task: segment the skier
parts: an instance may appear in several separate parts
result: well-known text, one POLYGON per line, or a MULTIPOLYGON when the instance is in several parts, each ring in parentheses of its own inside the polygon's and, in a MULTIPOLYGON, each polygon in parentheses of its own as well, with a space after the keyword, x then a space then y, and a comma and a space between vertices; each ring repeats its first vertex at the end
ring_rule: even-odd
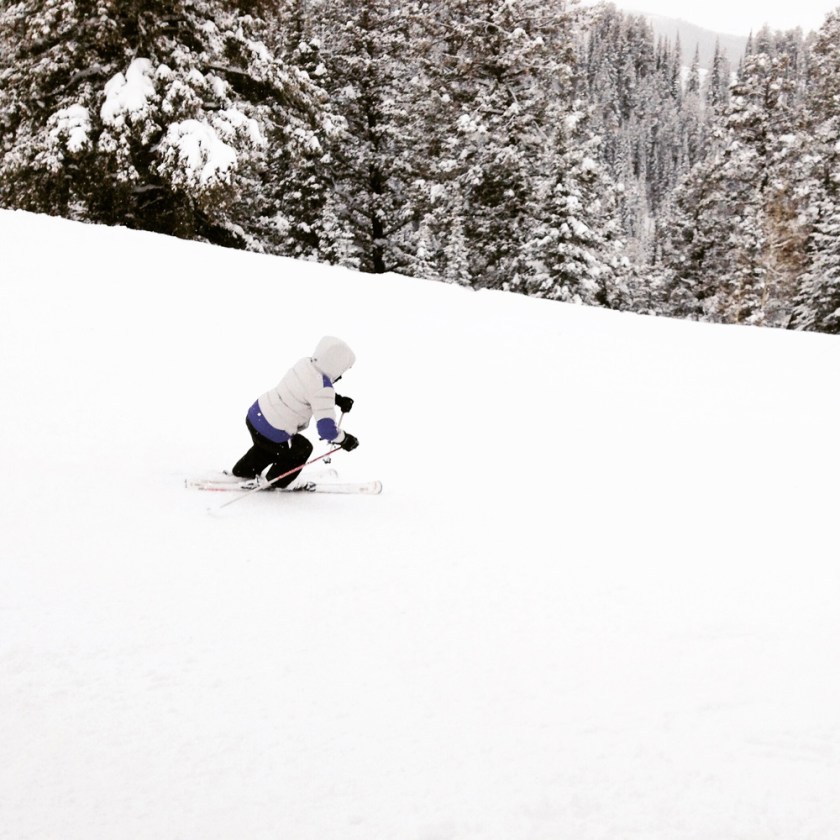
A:
POLYGON ((355 362, 355 354, 345 342, 333 336, 325 336, 319 342, 312 356, 301 359, 289 370, 276 387, 260 396, 247 413, 246 424, 254 444, 232 469, 233 475, 245 479, 254 479, 270 466, 265 476, 269 482, 290 470, 295 472, 273 483, 272 487, 285 488, 299 476, 301 467, 308 461, 313 449, 312 443, 300 433, 314 417, 320 438, 339 445, 344 450, 351 451, 359 445, 356 437, 338 428, 335 417, 335 406, 344 414, 352 409, 353 399, 335 394, 334 385, 355 362))

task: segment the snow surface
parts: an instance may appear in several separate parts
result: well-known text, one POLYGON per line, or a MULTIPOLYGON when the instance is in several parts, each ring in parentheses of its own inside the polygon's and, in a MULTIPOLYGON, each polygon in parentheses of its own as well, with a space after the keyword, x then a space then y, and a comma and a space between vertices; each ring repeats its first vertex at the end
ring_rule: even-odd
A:
POLYGON ((219 839, 362 840, 825 840, 840 836, 840 575, 836 557, 840 342, 837 337, 658 320, 390 276, 370 275, 2 210, 0 308, 0 544, 0 839, 118 840, 219 839), (185 490, 183 478, 232 465, 248 445, 243 416, 249 404, 326 333, 343 336, 359 356, 341 389, 357 401, 344 426, 360 438, 360 449, 333 458, 343 478, 384 480, 381 497, 254 495, 213 515, 222 495, 185 490))

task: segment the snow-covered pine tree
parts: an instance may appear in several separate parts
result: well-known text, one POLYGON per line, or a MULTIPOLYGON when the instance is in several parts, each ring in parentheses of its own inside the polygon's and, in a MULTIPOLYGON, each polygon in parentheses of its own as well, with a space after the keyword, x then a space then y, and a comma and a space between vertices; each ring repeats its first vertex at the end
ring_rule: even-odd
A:
POLYGON ((420 220, 407 196, 416 173, 413 141, 417 127, 409 106, 413 62, 409 33, 413 6, 382 0, 337 0, 318 4, 318 13, 324 37, 321 49, 327 72, 326 81, 334 108, 347 124, 340 148, 335 149, 334 207, 340 226, 348 231, 354 244, 352 259, 366 272, 409 271, 412 225, 420 220))
POLYGON ((803 274, 795 302, 794 327, 832 333, 840 333, 840 156, 836 153, 826 158, 827 178, 823 199, 818 205, 819 219, 815 224, 808 243, 809 263, 807 271, 803 274))
POLYGON ((701 91, 699 44, 696 49, 688 75, 686 87, 683 97, 681 110, 682 114, 681 125, 683 148, 680 155, 681 163, 681 168, 687 171, 703 157, 708 125, 703 105, 701 91))
MULTIPOLYGON (((457 214, 452 217, 451 223, 447 227, 444 238, 443 257, 444 274, 443 279, 448 282, 463 286, 471 286, 470 260, 464 233, 462 216, 457 214)), ((457 202, 452 202, 457 206, 457 202)))
POLYGON ((473 285, 499 287, 524 269, 520 263, 525 206, 530 177, 526 159, 537 147, 530 99, 536 87, 533 68, 529 66, 540 46, 528 32, 532 3, 528 2, 514 6, 490 0, 438 3, 435 23, 443 39, 439 62, 425 67, 433 90, 441 101, 439 135, 435 158, 427 179, 435 195, 431 210, 434 232, 445 242, 446 230, 457 215, 470 257, 470 270, 473 285))
POLYGON ((795 302, 794 327, 840 334, 840 140, 840 14, 840 9, 829 14, 819 31, 811 52, 807 108, 808 122, 810 175, 808 195, 814 223, 805 247, 808 263, 801 279, 795 302))
POLYGON ((267 47, 265 22, 249 12, 259 12, 258 3, 234 3, 221 0, 130 0, 118 3, 111 0, 24 0, 5 5, 0 13, 0 53, 2 156, 0 163, 0 200, 3 204, 111 224, 115 223, 226 244, 259 246, 248 230, 251 218, 249 201, 240 201, 248 172, 259 168, 270 127, 282 121, 288 135, 308 131, 320 119, 321 103, 309 79, 280 62, 267 47))
POLYGON ((449 85, 451 66, 459 60, 460 36, 451 26, 450 9, 446 0, 431 0, 407 5, 409 57, 405 65, 405 79, 400 88, 400 100, 405 118, 403 133, 408 150, 404 196, 411 224, 404 228, 401 245, 406 273, 416 276, 434 275, 461 285, 471 285, 473 281, 471 244, 467 239, 465 200, 458 177, 460 171, 450 155, 457 132, 458 104, 449 85))
POLYGON ((527 272, 510 284, 511 288, 537 296, 619 309, 628 294, 624 284, 627 264, 616 218, 615 188, 598 159, 599 138, 587 134, 584 113, 571 111, 564 116, 558 113, 552 121, 551 134, 540 160, 540 171, 545 174, 539 179, 530 211, 533 220, 531 237, 524 245, 524 254, 527 260, 527 272))
POLYGON ((731 72, 730 64, 718 40, 715 45, 715 51, 711 68, 704 87, 704 98, 706 106, 715 114, 722 113, 728 104, 731 72))
MULTIPOLYGON (((586 82, 580 94, 592 104, 592 131, 602 138, 600 159, 606 162, 609 173, 622 190, 617 199, 623 234, 627 241, 627 250, 641 266, 652 260, 661 247, 658 238, 663 214, 675 186, 687 173, 691 165, 702 157, 710 118, 699 97, 700 73, 696 60, 683 91, 680 46, 661 38, 655 42, 652 26, 644 17, 624 14, 611 6, 598 6, 588 12, 591 21, 585 30, 581 49, 582 77, 586 82)), ((645 289, 640 289, 640 300, 650 297, 645 289)))
POLYGON ((541 220, 534 215, 543 179, 557 177, 546 169, 545 148, 550 142, 553 117, 570 105, 575 45, 567 13, 560 7, 550 9, 534 0, 514 4, 490 0, 460 0, 437 5, 435 23, 441 33, 440 59, 426 71, 441 102, 442 132, 430 178, 436 198, 432 208, 440 237, 457 215, 469 256, 472 285, 497 288, 516 287, 531 280, 534 234, 541 220))
POLYGON ((646 79, 642 92, 644 121, 646 126, 645 143, 647 152, 648 198, 652 212, 657 212, 687 167, 683 157, 683 130, 682 93, 679 82, 681 61, 679 43, 674 49, 666 40, 660 40, 656 50, 655 73, 646 79))
POLYGON ((287 256, 359 266, 348 247, 349 232, 345 224, 335 213, 334 193, 336 182, 335 154, 346 138, 346 122, 337 112, 327 91, 329 85, 327 64, 322 55, 318 10, 307 0, 288 0, 278 6, 269 20, 275 51, 284 63, 310 82, 318 103, 318 111, 304 123, 287 120, 275 103, 267 132, 267 142, 260 182, 254 186, 254 222, 262 226, 261 237, 271 251, 287 256))
POLYGON ((753 40, 753 52, 744 59, 725 114, 713 133, 709 154, 691 173, 674 195, 675 213, 665 251, 667 265, 673 272, 670 315, 696 315, 726 322, 784 326, 790 318, 791 285, 800 269, 795 258, 798 249, 786 247, 802 235, 803 218, 793 188, 791 141, 801 116, 801 69, 793 55, 798 49, 798 41, 764 31, 753 40))

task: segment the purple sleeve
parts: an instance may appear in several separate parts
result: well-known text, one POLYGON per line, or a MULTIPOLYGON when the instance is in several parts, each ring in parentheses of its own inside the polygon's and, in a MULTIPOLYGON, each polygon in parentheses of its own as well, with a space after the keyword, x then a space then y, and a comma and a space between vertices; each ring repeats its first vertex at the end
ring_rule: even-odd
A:
POLYGON ((321 439, 331 441, 338 437, 339 431, 335 422, 332 418, 322 418, 317 421, 317 430, 321 439))

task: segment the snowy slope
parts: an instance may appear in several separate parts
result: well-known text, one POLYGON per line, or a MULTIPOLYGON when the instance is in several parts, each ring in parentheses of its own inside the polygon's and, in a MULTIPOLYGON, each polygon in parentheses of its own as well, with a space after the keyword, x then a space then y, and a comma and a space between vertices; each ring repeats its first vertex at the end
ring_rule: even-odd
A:
POLYGON ((0 839, 262 840, 597 840, 820 840, 840 836, 840 579, 836 543, 840 346, 836 337, 678 323, 388 276, 377 277, 20 213, 0 212, 0 464, 0 839), (220 495, 184 490, 183 477, 231 465, 247 447, 246 407, 325 333, 341 335, 359 359, 341 386, 357 403, 344 425, 362 445, 333 459, 343 477, 383 479, 381 497, 258 494, 213 517, 220 495))

